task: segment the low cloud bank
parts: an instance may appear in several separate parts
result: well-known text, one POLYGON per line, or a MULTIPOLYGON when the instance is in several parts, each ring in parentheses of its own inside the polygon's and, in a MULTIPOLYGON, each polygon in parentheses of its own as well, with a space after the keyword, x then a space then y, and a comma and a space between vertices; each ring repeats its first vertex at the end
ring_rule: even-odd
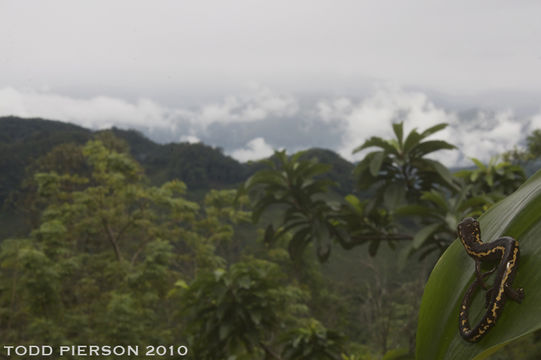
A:
POLYGON ((342 138, 340 144, 335 150, 350 161, 360 160, 367 150, 355 155, 351 152, 371 136, 379 136, 385 138, 394 137, 390 123, 404 121, 406 133, 415 128, 423 130, 439 123, 450 124, 447 128, 433 135, 432 138, 444 140, 457 146, 457 150, 444 151, 434 154, 433 157, 448 166, 458 166, 471 165, 469 158, 474 157, 486 161, 492 156, 505 152, 520 144, 533 129, 541 127, 541 114, 528 118, 519 118, 515 116, 513 110, 497 111, 479 110, 464 112, 451 111, 438 106, 425 93, 386 88, 379 90, 372 95, 356 102, 348 98, 340 98, 332 100, 323 100, 317 103, 318 114, 324 121, 333 123, 341 128, 342 138))
POLYGON ((254 160, 259 160, 268 157, 272 155, 274 151, 273 147, 266 143, 263 137, 258 137, 248 142, 245 147, 233 151, 229 154, 231 156, 239 161, 244 162, 254 160))
POLYGON ((142 128, 166 128, 175 131, 175 124, 166 108, 149 99, 140 99, 134 104, 121 99, 102 96, 86 99, 79 99, 47 92, 27 91, 21 91, 11 88, 0 89, 0 116, 12 115, 22 117, 37 117, 68 122, 94 129, 104 129, 113 126, 125 128, 133 127, 142 128))
POLYGON ((274 148, 287 148, 290 152, 309 147, 324 147, 332 149, 350 161, 359 160, 363 154, 352 154, 353 149, 372 136, 393 137, 391 123, 404 120, 406 131, 416 128, 422 130, 441 122, 449 123, 449 127, 433 136, 456 145, 458 150, 441 152, 433 156, 448 166, 462 166, 471 164, 469 157, 475 157, 485 161, 524 142, 527 135, 541 126, 541 112, 527 117, 518 117, 513 109, 495 111, 484 109, 461 111, 446 108, 433 101, 428 94, 418 91, 406 91, 399 88, 381 87, 364 98, 342 97, 325 97, 307 100, 287 94, 278 94, 265 87, 256 87, 246 94, 227 96, 220 101, 212 102, 192 108, 174 108, 164 106, 150 99, 142 98, 132 103, 123 99, 104 96, 83 99, 66 96, 47 91, 23 90, 7 87, 0 90, 0 116, 38 117, 68 122, 94 129, 101 129, 113 126, 140 130, 154 140, 163 142, 172 141, 202 142, 224 148, 225 152, 240 161, 256 160, 271 155, 274 148))

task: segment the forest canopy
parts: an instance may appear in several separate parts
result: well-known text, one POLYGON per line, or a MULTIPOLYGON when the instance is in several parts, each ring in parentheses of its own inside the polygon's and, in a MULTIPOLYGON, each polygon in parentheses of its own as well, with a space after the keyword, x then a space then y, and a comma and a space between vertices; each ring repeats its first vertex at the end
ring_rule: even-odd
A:
MULTIPOLYGON (((485 164, 473 157, 471 169, 450 170, 430 155, 455 148, 453 144, 436 139, 445 124, 405 132, 402 122, 393 124, 393 139, 369 138, 355 150, 367 153, 359 163, 351 164, 330 151, 318 149, 289 154, 281 150, 265 161, 241 165, 217 149, 201 144, 156 144, 133 131, 117 130, 94 132, 71 125, 44 121, 2 118, 0 136, 2 179, 0 183, 2 236, 0 247, 0 323, 3 344, 53 344, 186 345, 194 359, 412 359, 415 353, 418 313, 425 282, 434 264, 456 239, 456 225, 467 216, 478 217, 515 192, 536 166, 541 139, 535 131, 528 139, 528 149, 511 151, 485 164)), ((533 332, 521 341, 523 353, 509 347, 499 352, 505 358, 519 358, 526 352, 540 355, 541 343, 533 332)))

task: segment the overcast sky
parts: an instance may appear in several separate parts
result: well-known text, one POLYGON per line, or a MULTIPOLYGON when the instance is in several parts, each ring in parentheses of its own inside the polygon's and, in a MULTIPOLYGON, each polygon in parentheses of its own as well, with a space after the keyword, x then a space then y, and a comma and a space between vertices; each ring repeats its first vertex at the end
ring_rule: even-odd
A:
POLYGON ((426 127, 445 120, 451 126, 439 136, 458 145, 461 150, 441 156, 447 165, 466 164, 468 155, 485 159, 522 142, 530 130, 541 126, 541 2, 536 0, 496 1, 386 1, 312 0, 146 1, 0 0, 0 115, 36 116, 76 123, 93 129, 114 126, 139 129, 156 141, 201 141, 221 148, 241 161, 269 155, 276 147, 293 151, 312 146, 330 147, 352 161, 351 150, 370 135, 389 136, 392 121, 405 120, 407 127, 426 127))

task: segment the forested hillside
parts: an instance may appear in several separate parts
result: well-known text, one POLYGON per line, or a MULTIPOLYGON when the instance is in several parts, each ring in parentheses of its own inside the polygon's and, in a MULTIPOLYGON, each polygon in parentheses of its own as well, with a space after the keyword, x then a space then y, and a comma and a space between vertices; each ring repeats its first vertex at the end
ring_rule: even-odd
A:
MULTIPOLYGON (((115 129, 97 132, 67 124, 37 119, 1 118, 0 123, 1 143, 2 229, 0 251, 0 337, 3 344, 77 344, 163 346, 176 351, 182 345, 189 349, 188 359, 331 359, 338 360, 411 359, 422 354, 443 354, 450 359, 461 359, 459 354, 487 354, 499 349, 490 359, 536 359, 541 353, 539 334, 541 320, 534 296, 541 290, 532 274, 536 261, 538 226, 541 179, 537 174, 525 185, 524 164, 535 164, 538 133, 530 135, 528 150, 507 153, 485 164, 475 159, 475 167, 454 172, 426 155, 454 148, 454 144, 432 139, 446 124, 404 133, 403 123, 392 124, 394 139, 369 138, 355 149, 371 151, 355 166, 328 150, 318 149, 289 154, 281 150, 265 161, 243 164, 204 144, 156 144, 137 132, 115 129), (502 319, 529 314, 529 321, 522 317, 504 327, 497 324, 475 348, 458 336, 455 302, 448 300, 465 291, 475 265, 455 240, 457 224, 468 216, 478 217, 488 234, 510 229, 518 235, 525 262, 518 267, 517 282, 527 282, 525 303, 507 305, 502 319), (421 300, 426 282, 438 258, 451 270, 435 272, 443 281, 429 280, 428 295, 421 300), (456 287, 451 296, 444 283, 456 287), (444 305, 446 313, 433 310, 444 305)), ((479 294, 474 309, 481 303, 479 294)))
MULTIPOLYGON (((71 143, 77 145, 82 145, 91 139, 99 138, 106 142, 112 136, 125 142, 127 151, 143 166, 146 175, 152 184, 159 184, 174 179, 182 180, 191 191, 188 198, 201 200, 204 193, 211 189, 222 189, 235 187, 263 166, 259 162, 241 163, 224 154, 220 149, 198 143, 194 144, 184 143, 156 144, 137 131, 114 128, 110 130, 92 131, 76 125, 55 121, 40 119, 25 119, 14 117, 1 117, 0 122, 0 191, 0 223, 4 225, 0 235, 5 236, 20 232, 10 231, 9 224, 17 224, 17 228, 24 226, 24 222, 13 216, 17 214, 14 209, 17 196, 25 179, 33 169, 28 168, 58 145, 71 143)), ((333 189, 345 195, 353 188, 351 172, 354 166, 330 150, 314 149, 305 153, 307 158, 316 156, 326 163, 333 164, 333 168, 328 175, 338 185, 333 189)))
MULTIPOLYGON (((247 171, 246 167, 226 156, 220 150, 201 144, 156 144, 139 133, 131 130, 114 129, 110 130, 115 137, 125 140, 133 157, 142 164, 151 180, 158 182, 173 178, 179 178, 194 189, 202 188, 207 190, 211 185, 221 187, 235 185, 247 177, 247 171)), ((55 121, 36 119, 23 119, 12 117, 0 118, 0 145, 2 150, 0 162, 0 170, 3 175, 0 185, 0 201, 4 201, 10 191, 17 188, 24 176, 25 168, 34 160, 40 156, 46 154, 56 146, 65 143, 71 143, 82 145, 95 136, 108 131, 95 132, 78 126, 55 121)))
MULTIPOLYGON (((240 163, 225 154, 219 149, 199 143, 194 144, 184 143, 156 144, 137 131, 114 128, 106 131, 92 131, 76 125, 55 121, 39 119, 25 119, 14 117, 0 117, 0 171, 3 175, 0 181, 0 203, 4 202, 10 192, 17 189, 25 175, 25 169, 33 160, 47 153, 58 145, 66 143, 83 144, 95 136, 109 131, 116 137, 125 141, 129 147, 129 152, 145 169, 146 174, 154 184, 175 178, 184 181, 190 189, 206 189, 236 186, 261 167, 256 163, 240 163)), ((330 150, 315 149, 306 156, 316 156, 326 163, 336 164, 330 176, 349 192, 352 187, 350 176, 353 165, 341 158, 330 150)))

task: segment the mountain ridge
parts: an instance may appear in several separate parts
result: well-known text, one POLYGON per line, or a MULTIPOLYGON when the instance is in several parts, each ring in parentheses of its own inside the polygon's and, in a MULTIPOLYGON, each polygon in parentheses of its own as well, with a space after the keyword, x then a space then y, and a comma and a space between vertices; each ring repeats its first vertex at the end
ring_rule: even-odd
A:
MULTIPOLYGON (((201 143, 190 143, 184 142, 160 144, 153 141, 137 130, 113 128, 106 130, 92 130, 76 125, 58 121, 39 118, 24 118, 9 116, 0 118, 0 172, 4 175, 0 181, 0 205, 4 202, 11 191, 18 188, 25 175, 25 169, 34 161, 60 144, 71 143, 82 145, 101 132, 110 131, 118 138, 123 140, 128 144, 131 154, 145 169, 147 175, 153 183, 159 184, 174 178, 184 181, 191 190, 234 187, 246 179, 252 174, 263 167, 262 160, 242 163, 223 153, 222 149, 201 143)), ((314 148, 306 151, 305 157, 318 157, 321 162, 329 163, 334 166, 328 176, 337 183, 340 192, 351 192, 353 185, 351 174, 354 165, 342 158, 331 150, 314 148)))

